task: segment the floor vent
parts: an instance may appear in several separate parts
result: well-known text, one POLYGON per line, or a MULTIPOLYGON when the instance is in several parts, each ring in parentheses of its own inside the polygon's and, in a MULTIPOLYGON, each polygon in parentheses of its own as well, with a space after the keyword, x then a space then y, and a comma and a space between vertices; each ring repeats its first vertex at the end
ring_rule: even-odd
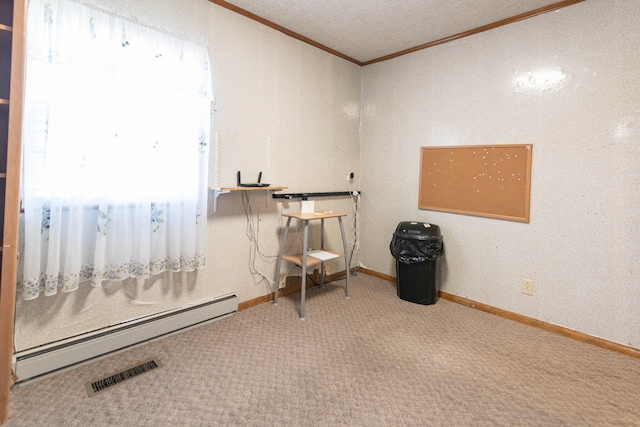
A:
POLYGON ((89 397, 95 396, 98 393, 104 391, 125 381, 131 379, 160 367, 160 365, 156 360, 151 360, 136 366, 98 380, 86 383, 85 386, 89 397))
POLYGON ((13 370, 18 377, 17 387, 38 379, 44 378, 75 367, 160 339, 231 316, 238 311, 238 297, 234 293, 198 304, 179 308, 136 319, 85 334, 20 352, 15 354, 13 370))

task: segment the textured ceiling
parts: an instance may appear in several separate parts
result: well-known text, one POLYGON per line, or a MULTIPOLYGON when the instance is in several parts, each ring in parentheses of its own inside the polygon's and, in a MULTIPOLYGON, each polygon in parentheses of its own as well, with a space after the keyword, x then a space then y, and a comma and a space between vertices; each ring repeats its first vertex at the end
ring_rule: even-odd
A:
POLYGON ((432 42, 558 3, 571 3, 558 0, 227 0, 226 3, 236 6, 349 57, 363 63, 421 45, 432 42))

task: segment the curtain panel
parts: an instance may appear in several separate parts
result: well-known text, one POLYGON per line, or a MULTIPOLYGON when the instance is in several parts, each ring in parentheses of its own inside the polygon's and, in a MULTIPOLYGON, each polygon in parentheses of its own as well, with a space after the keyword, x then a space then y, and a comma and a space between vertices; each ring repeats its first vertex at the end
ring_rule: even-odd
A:
POLYGON ((76 290, 81 282, 88 281, 96 287, 104 280, 122 280, 130 277, 145 278, 163 271, 191 271, 204 266, 206 249, 207 180, 211 111, 211 76, 207 48, 111 13, 69 0, 30 0, 27 19, 27 53, 23 139, 22 199, 25 223, 22 269, 19 286, 25 299, 56 294, 59 288, 66 292, 76 290))

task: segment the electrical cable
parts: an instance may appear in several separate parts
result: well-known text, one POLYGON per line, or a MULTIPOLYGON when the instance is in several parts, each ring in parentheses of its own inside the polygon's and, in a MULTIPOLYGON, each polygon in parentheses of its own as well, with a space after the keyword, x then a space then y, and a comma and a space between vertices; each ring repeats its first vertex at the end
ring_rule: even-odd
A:
MULTIPOLYGON (((349 255, 349 268, 350 270, 354 255, 355 254, 359 254, 359 203, 361 195, 360 191, 353 191, 351 188, 351 182, 348 178, 347 184, 349 192, 356 195, 352 197, 352 208, 354 213, 353 226, 353 238, 350 243, 351 245, 351 252, 349 255)), ((356 260, 356 267, 358 264, 358 260, 356 260)))
MULTIPOLYGON (((255 226, 253 219, 253 214, 250 203, 249 196, 247 191, 243 191, 243 203, 247 220, 246 234, 251 244, 249 250, 249 267, 250 273, 260 276, 261 280, 265 282, 270 291, 274 290, 272 286, 276 283, 256 269, 256 259, 258 254, 263 260, 274 257, 265 256, 260 250, 258 240, 259 228, 255 226)), ((258 223, 260 222, 258 212, 258 223)))
MULTIPOLYGON (((256 260, 259 256, 264 262, 272 262, 279 257, 276 255, 266 255, 260 250, 259 239, 259 225, 255 225, 253 211, 251 207, 250 197, 248 191, 242 191, 242 198, 247 222, 246 229, 246 234, 250 242, 249 255, 249 270, 251 274, 258 275, 267 286, 270 292, 273 292, 276 285, 278 290, 295 265, 289 268, 284 276, 284 280, 279 279, 277 283, 258 270, 256 266, 256 260)), ((348 269, 350 269, 354 254, 357 254, 359 250, 359 229, 358 212, 359 208, 360 192, 351 190, 349 181, 348 179, 349 192, 322 193, 319 195, 347 195, 351 196, 351 203, 354 214, 353 231, 353 238, 350 243, 351 249, 349 256, 349 264, 348 269)), ((289 245, 283 251, 283 255, 289 253, 296 243, 302 252, 302 244, 300 241, 300 233, 303 223, 299 223, 295 233, 295 238, 280 244, 289 245)), ((282 215, 283 208, 280 204, 281 213, 280 218, 280 228, 284 227, 284 218, 282 215)), ((318 285, 313 277, 307 274, 314 284, 318 285)), ((257 216, 257 223, 260 224, 260 215, 258 211, 257 216)), ((317 193, 309 193, 309 195, 314 195, 317 193)), ((272 198, 277 198, 275 193, 272 198)))
MULTIPOLYGON (((246 234, 250 242, 249 255, 249 270, 251 274, 258 275, 266 284, 270 292, 274 292, 275 281, 271 279, 264 274, 260 272, 256 266, 256 260, 258 255, 263 261, 273 263, 277 259, 278 255, 268 255, 262 252, 259 243, 259 225, 255 225, 254 216, 248 191, 242 191, 242 198, 247 222, 246 229, 246 234)), ((288 248, 282 253, 288 253, 295 242, 301 247, 298 236, 299 226, 295 234, 297 238, 291 241, 288 248)), ((294 265, 287 270, 285 277, 286 278, 295 266, 294 265)), ((260 214, 258 210, 257 217, 257 223, 260 224, 260 214)), ((279 289, 282 282, 280 279, 277 285, 279 289)), ((282 214, 280 222, 282 227, 282 214)))

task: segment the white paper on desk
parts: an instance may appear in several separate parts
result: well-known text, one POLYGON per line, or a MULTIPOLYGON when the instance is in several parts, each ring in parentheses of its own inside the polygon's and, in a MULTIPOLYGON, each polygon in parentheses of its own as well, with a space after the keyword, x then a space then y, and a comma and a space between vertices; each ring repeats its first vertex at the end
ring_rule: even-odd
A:
POLYGON ((325 261, 339 257, 340 256, 323 250, 314 250, 308 252, 307 255, 311 257, 325 261))

